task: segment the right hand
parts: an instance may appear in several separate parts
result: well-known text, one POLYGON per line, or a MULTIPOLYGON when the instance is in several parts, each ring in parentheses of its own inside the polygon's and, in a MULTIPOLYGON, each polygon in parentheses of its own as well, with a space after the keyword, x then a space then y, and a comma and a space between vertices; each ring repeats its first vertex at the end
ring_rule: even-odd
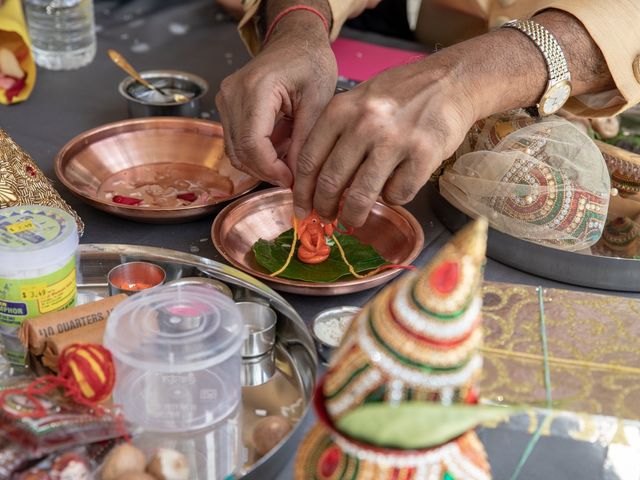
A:
POLYGON ((320 22, 304 13, 300 15, 294 12, 283 19, 263 50, 243 68, 223 80, 216 101, 224 131, 226 152, 233 166, 255 177, 273 184, 285 187, 292 187, 296 159, 318 117, 333 96, 337 80, 337 64, 329 43, 327 34, 320 22), (283 115, 293 118, 292 131, 286 154, 278 152, 272 137, 283 115))

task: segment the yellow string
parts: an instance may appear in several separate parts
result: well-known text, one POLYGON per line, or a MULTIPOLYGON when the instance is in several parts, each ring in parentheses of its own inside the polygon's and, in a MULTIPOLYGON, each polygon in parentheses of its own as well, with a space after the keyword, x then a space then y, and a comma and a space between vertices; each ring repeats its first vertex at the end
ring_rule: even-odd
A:
POLYGON ((375 271, 368 273, 370 274, 361 275, 357 273, 352 265, 348 260, 345 253, 343 248, 338 240, 334 234, 332 234, 332 238, 341 255, 342 259, 347 266, 350 272, 354 277, 359 279, 364 278, 372 274, 376 273, 379 269, 373 270, 375 271))
MULTIPOLYGON (((599 370, 612 371, 622 373, 640 374, 640 368, 609 364, 553 357, 549 357, 548 359, 550 363, 554 363, 560 365, 574 367, 581 367, 599 370)), ((482 347, 481 350, 486 353, 530 360, 545 360, 542 355, 526 353, 527 352, 516 352, 488 347, 482 347)))
POLYGON ((293 219, 293 238, 290 250, 287 259, 282 267, 277 271, 270 274, 270 277, 275 277, 281 274, 286 270, 290 263, 292 259, 295 252, 296 245, 298 236, 297 231, 297 221, 295 217, 293 219))

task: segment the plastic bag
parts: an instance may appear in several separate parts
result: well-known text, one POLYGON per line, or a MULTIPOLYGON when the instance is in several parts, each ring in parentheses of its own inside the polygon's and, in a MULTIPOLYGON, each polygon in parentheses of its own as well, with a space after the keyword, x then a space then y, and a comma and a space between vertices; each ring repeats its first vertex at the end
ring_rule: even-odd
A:
POLYGON ((609 202, 610 181, 605 162, 597 146, 571 123, 558 117, 533 119, 521 111, 492 116, 475 124, 455 156, 455 160, 446 166, 439 180, 441 194, 453 205, 471 217, 485 216, 492 228, 519 238, 561 249, 573 251, 585 249, 597 242, 603 231, 609 202))

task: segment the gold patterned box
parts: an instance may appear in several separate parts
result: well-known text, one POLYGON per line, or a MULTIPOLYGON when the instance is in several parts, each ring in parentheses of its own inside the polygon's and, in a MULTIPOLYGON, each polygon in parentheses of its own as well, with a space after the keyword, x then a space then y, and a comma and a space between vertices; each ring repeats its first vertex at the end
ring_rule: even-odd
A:
MULTIPOLYGON (((640 420, 640 301, 633 299, 544 288, 543 293, 553 409, 634 420, 640 420)), ((485 341, 483 377, 481 383, 481 393, 484 400, 516 404, 545 405, 544 360, 542 342, 539 301, 536 287, 493 283, 486 283, 483 292, 484 300, 483 314, 485 341)))
MULTIPOLYGON (((540 308, 537 287, 486 282, 483 291, 483 315, 485 342, 483 349, 484 365, 480 388, 482 402, 518 405, 532 405, 539 407, 514 416, 498 424, 485 424, 484 435, 507 435, 509 442, 502 445, 498 457, 512 454, 511 464, 505 467, 504 460, 493 466, 495 478, 509 478, 524 449, 507 452, 517 437, 524 434, 531 439, 538 430, 541 437, 520 478, 548 478, 539 472, 543 460, 546 470, 573 468, 583 473, 571 478, 623 480, 640 478, 640 337, 640 301, 627 298, 544 288, 542 292, 553 410, 545 409, 546 401, 540 308)), ((570 478, 557 474, 556 478, 570 478)))

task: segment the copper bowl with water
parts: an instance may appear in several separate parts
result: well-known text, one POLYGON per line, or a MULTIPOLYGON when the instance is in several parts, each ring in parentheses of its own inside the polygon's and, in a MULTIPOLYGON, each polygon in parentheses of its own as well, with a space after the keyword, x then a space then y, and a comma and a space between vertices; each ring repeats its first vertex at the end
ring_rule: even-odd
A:
POLYGON ((204 120, 174 117, 153 117, 141 119, 127 120, 105 125, 80 134, 65 145, 55 158, 55 174, 69 190, 94 207, 112 214, 133 220, 152 223, 173 223, 192 220, 212 213, 218 205, 249 192, 259 184, 258 180, 232 167, 224 152, 223 132, 220 124, 204 120), (159 197, 159 204, 153 203, 148 206, 122 204, 111 200, 117 195, 123 197, 117 190, 121 186, 141 188, 159 188, 163 195, 175 186, 196 185, 204 193, 196 196, 196 200, 188 204, 173 197, 169 198, 159 197))
MULTIPOLYGON (((351 293, 366 290, 383 284, 399 274, 401 270, 385 270, 369 277, 358 279, 352 278, 329 283, 316 283, 273 277, 256 262, 251 246, 261 238, 271 240, 292 227, 293 205, 291 190, 281 188, 274 188, 257 192, 242 198, 225 207, 217 216, 212 227, 212 239, 216 248, 224 258, 234 266, 262 280, 277 290, 308 295, 326 296, 351 293)), ((355 230, 354 235, 362 242, 372 245, 381 256, 391 263, 409 265, 421 253, 424 243, 424 236, 422 228, 416 219, 404 208, 389 206, 381 202, 377 202, 364 226, 355 230)))

